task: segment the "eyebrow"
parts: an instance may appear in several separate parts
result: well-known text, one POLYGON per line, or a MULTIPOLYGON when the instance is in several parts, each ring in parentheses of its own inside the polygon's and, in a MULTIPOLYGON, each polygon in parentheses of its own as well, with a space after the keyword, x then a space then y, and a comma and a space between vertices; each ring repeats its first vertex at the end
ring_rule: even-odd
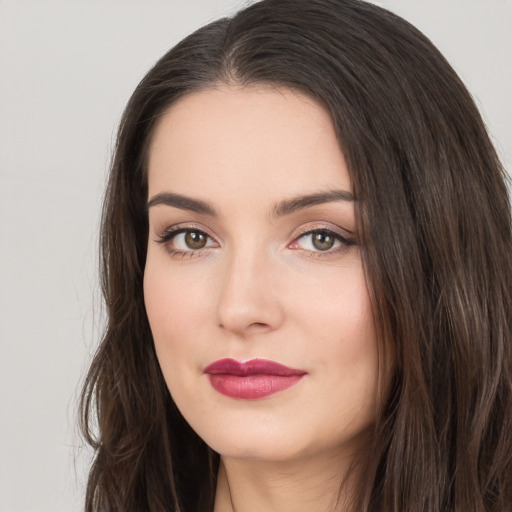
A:
POLYGON ((285 216, 300 210, 308 208, 313 206, 330 202, 341 201, 345 201, 350 202, 354 201, 354 197, 351 192, 340 190, 332 190, 334 191, 323 192, 301 196, 287 200, 282 201, 275 206, 273 210, 273 216, 278 217, 285 216))
MULTIPOLYGON (((273 217, 281 217, 313 206, 330 202, 343 201, 351 202, 354 201, 354 197, 350 192, 341 190, 332 190, 334 191, 323 192, 299 196, 286 200, 284 200, 275 205, 272 211, 273 217)), ((212 205, 207 202, 179 194, 165 192, 157 194, 150 199, 147 204, 147 209, 157 205, 165 205, 177 208, 192 211, 203 215, 218 216, 212 205)))
POLYGON ((192 211, 204 215, 215 216, 217 215, 214 208, 207 202, 178 194, 164 192, 157 194, 151 198, 147 204, 147 209, 157 205, 161 205, 161 204, 177 208, 192 211))

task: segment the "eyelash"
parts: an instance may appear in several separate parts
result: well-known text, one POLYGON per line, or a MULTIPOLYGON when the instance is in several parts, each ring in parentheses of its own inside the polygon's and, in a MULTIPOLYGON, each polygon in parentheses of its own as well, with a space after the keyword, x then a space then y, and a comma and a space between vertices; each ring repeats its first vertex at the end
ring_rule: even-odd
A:
POLYGON ((163 245, 168 253, 173 257, 183 259, 191 259, 200 256, 204 248, 196 250, 192 249, 185 251, 177 249, 172 246, 172 241, 179 235, 185 233, 197 233, 206 237, 207 241, 214 239, 203 230, 191 225, 188 226, 181 226, 174 228, 169 228, 164 232, 158 236, 156 242, 163 245))
MULTIPOLYGON (((316 258, 327 257, 345 252, 352 246, 358 245, 356 240, 345 237, 338 232, 330 228, 324 226, 320 226, 294 234, 294 240, 287 246, 290 247, 297 243, 302 239, 315 234, 320 234, 334 238, 334 243, 340 242, 336 249, 318 250, 303 249, 297 246, 291 250, 301 250, 307 253, 309 257, 316 258)), ((158 236, 156 242, 163 245, 168 253, 173 257, 181 259, 191 259, 195 257, 199 257, 207 246, 199 249, 180 250, 173 247, 171 242, 179 235, 185 233, 197 233, 206 237, 207 241, 214 239, 203 230, 193 226, 180 226, 175 228, 169 228, 164 232, 158 236)))
MULTIPOLYGON (((334 243, 340 243, 337 247, 330 248, 324 251, 320 250, 303 249, 299 247, 293 249, 307 252, 309 257, 316 258, 328 257, 346 252, 351 247, 357 244, 356 240, 347 237, 332 229, 325 226, 319 226, 313 228, 307 229, 294 235, 294 239, 292 243, 287 245, 290 247, 297 244, 301 239, 305 239, 309 236, 316 235, 322 235, 334 238, 334 243)), ((314 243, 311 239, 310 245, 314 243)))

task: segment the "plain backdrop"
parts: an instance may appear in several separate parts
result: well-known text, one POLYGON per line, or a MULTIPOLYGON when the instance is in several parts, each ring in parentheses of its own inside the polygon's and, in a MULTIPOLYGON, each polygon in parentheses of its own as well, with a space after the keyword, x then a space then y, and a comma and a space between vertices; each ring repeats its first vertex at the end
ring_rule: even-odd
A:
MULTIPOLYGON (((76 430, 76 403, 79 385, 97 344, 103 320, 97 281, 97 238, 101 198, 117 124, 127 99, 146 71, 169 48, 194 29, 247 3, 237 0, 0 0, 0 453, 0 512, 53 512, 81 510, 89 451, 83 447, 76 430)), ((512 0, 383 0, 377 3, 405 17, 428 35, 458 71, 478 103, 506 168, 512 168, 512 0)))

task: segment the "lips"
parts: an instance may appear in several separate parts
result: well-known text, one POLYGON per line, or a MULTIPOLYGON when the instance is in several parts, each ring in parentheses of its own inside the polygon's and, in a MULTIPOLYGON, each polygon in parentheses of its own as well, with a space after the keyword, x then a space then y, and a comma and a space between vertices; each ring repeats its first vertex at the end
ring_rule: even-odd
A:
POLYGON ((239 399, 252 400, 266 397, 287 389, 299 382, 307 373, 302 370, 294 369, 272 361, 261 359, 255 359, 244 362, 239 362, 232 359, 221 359, 207 366, 204 371, 208 376, 211 385, 218 392, 226 396, 239 399))

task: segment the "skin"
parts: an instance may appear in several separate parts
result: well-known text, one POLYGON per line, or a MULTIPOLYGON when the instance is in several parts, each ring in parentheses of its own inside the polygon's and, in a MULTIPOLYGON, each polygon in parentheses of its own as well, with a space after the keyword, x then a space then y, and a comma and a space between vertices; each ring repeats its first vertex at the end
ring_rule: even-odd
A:
MULTIPOLYGON (((149 240, 144 282, 145 303, 160 365, 174 401, 194 430, 221 456, 215 512, 290 511, 330 511, 349 468, 367 437, 367 431, 375 419, 378 378, 378 354, 374 322, 361 260, 353 200, 337 199, 276 215, 276 206, 298 196, 337 191, 351 192, 351 180, 328 113, 310 98, 290 90, 226 85, 191 94, 179 100, 165 113, 156 129, 149 152, 149 240), (225 357, 243 361, 255 358, 268 359, 308 373, 295 385, 276 394, 255 400, 230 399, 216 391, 203 371, 206 365, 225 357), (163 193, 177 194, 207 202, 217 215, 192 211, 184 205, 155 204, 154 198, 163 193), (308 233, 313 229, 331 230, 335 241, 331 249, 319 250, 308 233), (174 236, 168 233, 178 227, 205 234, 203 249, 190 248, 184 233, 174 236)), ((350 480, 345 480, 341 496, 349 497, 350 480)))

